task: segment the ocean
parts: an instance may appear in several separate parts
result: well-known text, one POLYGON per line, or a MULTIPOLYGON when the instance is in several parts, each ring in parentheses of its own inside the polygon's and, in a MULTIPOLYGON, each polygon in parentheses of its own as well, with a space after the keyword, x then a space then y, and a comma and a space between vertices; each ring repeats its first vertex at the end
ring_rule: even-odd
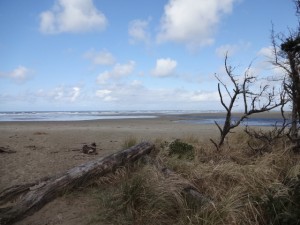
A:
MULTIPOLYGON (((225 122, 225 117, 221 117, 213 114, 210 116, 200 116, 202 115, 196 116, 191 115, 187 117, 187 118, 183 116, 180 120, 177 121, 180 123, 199 124, 208 124, 206 125, 215 124, 216 121, 219 125, 223 125, 225 122)), ((279 126, 283 124, 283 119, 279 118, 248 118, 250 119, 246 119, 240 124, 243 126, 265 126, 263 127, 279 126)), ((232 122, 234 122, 238 120, 240 118, 232 116, 232 122)))
POLYGON ((80 121, 89 120, 112 119, 119 119, 142 118, 153 118, 157 117, 153 112, 149 112, 145 111, 144 112, 138 111, 84 111, 27 111, 23 112, 19 111, 20 112, 0 112, 0 121, 80 121))
MULTIPOLYGON (((200 111, 178 110, 165 110, 161 111, 46 111, 4 112, 0 112, 0 122, 9 121, 77 121, 91 120, 112 119, 117 119, 154 118, 171 115, 177 118, 173 121, 179 123, 202 124, 213 124, 217 122, 221 125, 224 123, 225 119, 224 117, 219 115, 224 111, 200 111)), ((281 118, 267 118, 254 118, 248 119, 243 122, 243 125, 254 126, 274 126, 275 124, 279 125, 283 122, 281 118)), ((234 117, 231 119, 234 121, 238 119, 234 117)))

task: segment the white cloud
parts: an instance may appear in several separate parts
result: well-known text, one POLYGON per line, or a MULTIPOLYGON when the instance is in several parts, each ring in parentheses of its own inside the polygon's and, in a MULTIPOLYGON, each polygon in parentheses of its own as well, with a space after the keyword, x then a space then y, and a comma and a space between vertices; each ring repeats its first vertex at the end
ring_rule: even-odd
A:
POLYGON ((138 80, 133 80, 130 84, 132 87, 137 88, 141 87, 142 86, 142 82, 138 80))
POLYGON ((73 87, 71 92, 70 99, 71 102, 75 102, 80 95, 81 91, 81 88, 79 87, 73 87))
POLYGON ((144 20, 134 20, 129 23, 128 33, 130 37, 130 43, 133 44, 137 43, 138 42, 143 42, 147 44, 150 42, 150 32, 148 31, 149 19, 148 21, 144 20))
POLYGON ((274 50, 272 46, 267 46, 269 47, 264 47, 259 50, 257 54, 260 56, 261 56, 265 57, 269 59, 273 59, 274 57, 274 50))
POLYGON ((9 75, 12 79, 20 81, 23 81, 27 79, 28 78, 29 70, 28 68, 27 70, 27 68, 23 66, 20 66, 18 67, 12 71, 9 75))
POLYGON ((68 103, 74 103, 78 100, 81 95, 81 87, 77 86, 60 86, 56 87, 51 90, 47 90, 41 89, 39 90, 34 94, 36 98, 43 99, 48 100, 46 101, 54 102, 59 103, 57 102, 68 103))
POLYGON ((105 15, 96 8, 93 3, 93 0, 57 0, 54 6, 51 10, 45 11, 40 14, 40 30, 42 33, 51 34, 66 32, 76 33, 92 31, 97 31, 105 29, 107 22, 105 15))
POLYGON ((98 65, 111 65, 115 63, 115 59, 113 55, 109 52, 105 50, 100 51, 98 52, 94 50, 90 50, 84 54, 84 57, 90 60, 93 64, 98 65))
POLYGON ((215 0, 169 0, 168 4, 165 7, 163 16, 161 20, 160 31, 157 36, 157 42, 172 41, 185 44, 189 47, 197 47, 211 44, 214 41, 213 36, 220 21, 223 15, 231 13, 233 4, 235 0, 221 0, 223 1, 215 0))
POLYGON ((18 66, 18 67, 13 70, 14 71, 8 72, 0 72, 0 79, 1 77, 6 78, 8 78, 12 80, 17 83, 23 83, 29 79, 31 78, 32 72, 31 70, 23 66, 18 66))
POLYGON ((126 64, 116 64, 111 71, 106 71, 100 74, 99 75, 97 78, 97 83, 100 84, 106 84, 110 79, 114 79, 117 80, 129 75, 134 71, 135 66, 135 62, 134 61, 130 61, 126 64))
POLYGON ((177 62, 176 61, 169 58, 161 58, 157 60, 156 63, 155 69, 152 72, 152 73, 154 76, 163 77, 169 76, 173 74, 177 66, 177 62))
POLYGON ((228 56, 232 56, 241 51, 247 50, 250 46, 251 44, 248 42, 239 42, 241 43, 233 44, 229 44, 223 45, 217 48, 216 51, 217 56, 221 58, 224 58, 226 54, 226 52, 228 56))
POLYGON ((189 99, 191 100, 189 101, 197 102, 214 101, 219 101, 219 96, 218 92, 194 92, 189 95, 191 95, 189 99))
MULTIPOLYGON (((269 47, 264 47, 259 50, 257 54, 259 56, 263 58, 263 60, 259 62, 259 64, 258 66, 260 70, 264 70, 271 71, 271 77, 273 77, 275 79, 282 79, 286 73, 286 71, 282 68, 273 64, 274 60, 275 60, 274 49, 272 46, 267 46, 269 47)), ((280 50, 281 49, 277 49, 278 53, 280 50)))
POLYGON ((112 91, 107 89, 100 89, 102 90, 97 90, 95 95, 99 98, 106 102, 109 102, 119 100, 111 95, 112 93, 112 91))
POLYGON ((97 90, 96 92, 96 96, 102 98, 110 94, 111 94, 112 91, 105 89, 101 90, 97 90))

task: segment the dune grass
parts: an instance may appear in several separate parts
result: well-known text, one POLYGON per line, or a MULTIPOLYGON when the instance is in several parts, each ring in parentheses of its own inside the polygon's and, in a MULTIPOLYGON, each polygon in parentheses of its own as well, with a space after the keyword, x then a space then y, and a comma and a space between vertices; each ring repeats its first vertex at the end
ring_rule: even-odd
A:
MULTIPOLYGON (((174 154, 169 154, 174 146, 174 142, 169 143, 163 140, 156 140, 157 155, 152 156, 177 173, 178 177, 165 178, 155 166, 141 162, 129 168, 124 168, 106 178, 102 178, 101 184, 96 187, 93 197, 98 199, 98 214, 91 219, 90 224, 173 224, 177 225, 190 224, 216 225, 221 224, 244 224, 248 225, 257 224, 300 224, 300 156, 295 154, 290 150, 288 140, 282 139, 271 145, 267 151, 259 154, 251 149, 247 143, 253 140, 246 135, 239 133, 230 136, 228 142, 224 147, 221 152, 217 152, 209 142, 202 142, 188 137, 184 140, 177 141, 174 154), (195 186, 199 192, 213 200, 209 203, 202 206, 182 193, 182 181, 180 177, 187 180, 195 186), (186 151, 187 157, 183 157, 186 151)), ((126 147, 136 142, 135 138, 130 137, 126 142, 126 147)))
POLYGON ((138 140, 137 138, 132 135, 128 136, 124 139, 122 146, 123 149, 126 149, 131 147, 137 144, 138 140))

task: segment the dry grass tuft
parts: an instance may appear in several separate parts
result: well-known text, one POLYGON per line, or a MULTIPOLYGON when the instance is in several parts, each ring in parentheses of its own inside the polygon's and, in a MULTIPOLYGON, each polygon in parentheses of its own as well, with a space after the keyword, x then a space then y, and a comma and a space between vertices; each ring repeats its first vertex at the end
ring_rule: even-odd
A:
POLYGON ((127 136, 123 142, 122 147, 124 149, 130 148, 131 147, 137 144, 138 142, 137 138, 133 136, 127 136))

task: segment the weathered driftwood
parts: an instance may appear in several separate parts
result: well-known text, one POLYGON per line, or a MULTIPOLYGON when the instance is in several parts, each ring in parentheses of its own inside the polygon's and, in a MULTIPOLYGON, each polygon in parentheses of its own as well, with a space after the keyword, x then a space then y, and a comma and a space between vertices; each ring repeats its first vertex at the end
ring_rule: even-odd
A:
POLYGON ((0 147, 0 153, 8 153, 6 154, 16 153, 16 151, 12 150, 7 147, 0 147))
POLYGON ((117 168, 126 164, 133 162, 146 154, 150 153, 154 149, 154 145, 147 142, 143 142, 126 150, 125 149, 109 156, 92 161, 86 163, 73 168, 58 176, 47 178, 40 182, 36 182, 29 184, 14 186, 3 191, 0 195, 0 202, 2 203, 7 202, 7 200, 18 196, 22 193, 19 200, 11 207, 0 208, 0 225, 11 224, 35 212, 64 192, 84 183, 113 171, 117 168))
POLYGON ((85 154, 97 154, 96 149, 96 144, 95 142, 89 145, 88 144, 84 144, 82 148, 82 152, 85 154))

